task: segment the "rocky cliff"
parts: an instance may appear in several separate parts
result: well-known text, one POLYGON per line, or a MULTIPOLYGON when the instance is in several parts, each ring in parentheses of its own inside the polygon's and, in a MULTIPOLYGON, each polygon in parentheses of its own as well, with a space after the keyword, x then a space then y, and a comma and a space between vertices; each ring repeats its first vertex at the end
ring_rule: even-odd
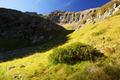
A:
POLYGON ((12 10, 8 9, 0 8, 0 40, 3 39, 1 40, 6 39, 8 40, 13 39, 22 40, 26 40, 33 43, 41 42, 41 43, 51 39, 56 35, 61 33, 60 32, 64 31, 64 28, 56 24, 55 24, 49 20, 45 19, 41 17, 35 16, 31 16, 25 13, 19 12, 21 11, 12 10))
POLYGON ((80 25, 78 26, 77 27, 77 28, 80 27, 80 26, 85 24, 86 23, 92 23, 90 22, 95 23, 97 21, 104 19, 109 16, 110 16, 114 14, 118 11, 120 10, 120 1, 118 0, 114 0, 112 1, 111 1, 108 3, 98 8, 91 9, 79 12, 72 12, 58 11, 53 12, 47 16, 47 18, 56 23, 61 25, 74 23, 78 23, 80 25))
POLYGON ((110 0, 113 2, 120 2, 120 0, 110 0))

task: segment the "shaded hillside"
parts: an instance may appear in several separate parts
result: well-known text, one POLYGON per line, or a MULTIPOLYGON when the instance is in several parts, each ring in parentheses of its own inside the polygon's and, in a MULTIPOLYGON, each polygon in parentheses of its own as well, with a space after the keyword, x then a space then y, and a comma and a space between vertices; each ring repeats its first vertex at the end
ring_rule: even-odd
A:
POLYGON ((49 20, 45 19, 41 18, 43 17, 33 16, 28 15, 25 13, 23 13, 19 11, 13 10, 8 9, 0 8, 0 47, 3 48, 10 48, 14 47, 18 48, 24 46, 31 45, 29 44, 43 43, 54 38, 54 37, 58 35, 62 32, 66 30, 62 27, 56 24, 55 24, 49 20))

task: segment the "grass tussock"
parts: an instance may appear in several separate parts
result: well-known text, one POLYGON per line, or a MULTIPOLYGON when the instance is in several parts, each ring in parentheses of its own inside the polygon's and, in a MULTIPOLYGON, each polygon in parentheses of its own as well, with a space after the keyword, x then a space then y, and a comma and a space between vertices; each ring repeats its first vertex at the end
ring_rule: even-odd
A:
POLYGON ((70 64, 74 64, 78 62, 85 61, 94 61, 100 58, 101 57, 103 57, 103 54, 98 51, 90 46, 88 45, 83 44, 78 42, 74 42, 76 43, 73 43, 69 45, 62 48, 57 48, 53 50, 53 52, 49 57, 50 62, 52 62, 54 64, 63 63, 70 64))

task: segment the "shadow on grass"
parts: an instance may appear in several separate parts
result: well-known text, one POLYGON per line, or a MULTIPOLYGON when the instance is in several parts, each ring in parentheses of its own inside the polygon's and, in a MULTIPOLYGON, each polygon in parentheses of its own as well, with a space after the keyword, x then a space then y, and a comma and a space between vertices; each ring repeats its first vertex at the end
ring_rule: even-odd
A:
MULTIPOLYGON (((73 32, 73 30, 69 30, 65 31, 53 39, 49 41, 48 41, 45 43, 38 43, 33 45, 29 45, 29 47, 21 48, 18 47, 18 49, 14 50, 11 48, 11 50, 7 51, 1 51, 0 56, 0 62, 3 62, 15 59, 20 58, 21 58, 34 54, 36 52, 44 52, 49 50, 60 45, 64 44, 68 39, 67 35, 73 32)), ((19 43, 22 45, 24 45, 24 43, 19 43)), ((14 43, 13 41, 12 45, 14 43)))

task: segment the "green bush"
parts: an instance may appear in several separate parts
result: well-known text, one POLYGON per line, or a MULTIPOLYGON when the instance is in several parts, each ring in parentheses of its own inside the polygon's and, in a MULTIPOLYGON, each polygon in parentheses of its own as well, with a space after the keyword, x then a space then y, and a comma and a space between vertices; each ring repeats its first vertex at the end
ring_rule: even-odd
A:
POLYGON ((49 59, 49 61, 53 63, 53 64, 64 63, 70 64, 74 64, 81 61, 94 61, 100 57, 101 57, 104 55, 98 51, 90 46, 88 45, 82 44, 78 42, 74 43, 73 43, 68 46, 62 48, 58 48, 54 49, 52 54, 50 54, 49 59))

